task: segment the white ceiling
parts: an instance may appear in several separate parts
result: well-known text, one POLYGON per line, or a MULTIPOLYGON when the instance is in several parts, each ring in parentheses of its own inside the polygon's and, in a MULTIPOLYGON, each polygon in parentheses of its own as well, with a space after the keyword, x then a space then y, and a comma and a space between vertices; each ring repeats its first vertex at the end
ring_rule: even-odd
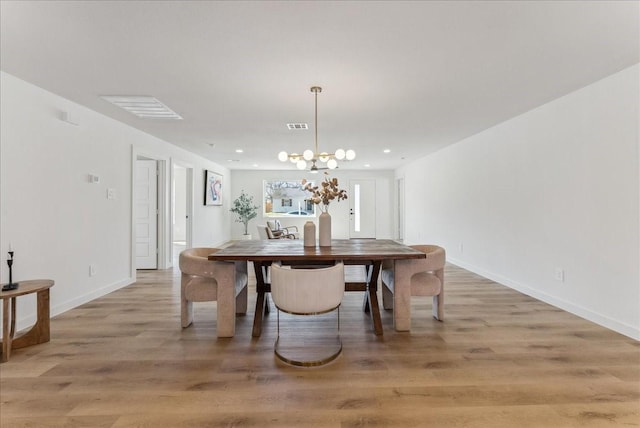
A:
POLYGON ((1 70, 233 169, 295 169, 276 160, 278 151, 300 152, 313 146, 313 84, 324 87, 318 98, 320 151, 354 148, 359 157, 340 168, 392 168, 439 149, 639 62, 639 3, 635 1, 496 2, 307 1, 259 2, 43 1, 1 1, 1 70), (152 95, 180 114, 183 121, 142 120, 102 100, 99 95, 152 95), (288 131, 287 122, 308 122, 309 131, 288 131))

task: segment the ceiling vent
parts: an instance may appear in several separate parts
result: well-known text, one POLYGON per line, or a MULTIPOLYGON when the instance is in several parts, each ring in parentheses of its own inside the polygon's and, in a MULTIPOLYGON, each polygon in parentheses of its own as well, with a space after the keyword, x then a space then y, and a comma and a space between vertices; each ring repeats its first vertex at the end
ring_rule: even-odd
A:
POLYGON ((307 123, 288 123, 287 126, 289 130, 305 130, 309 129, 307 123))
POLYGON ((141 118, 150 119, 163 119, 182 120, 182 117, 154 97, 146 96, 101 96, 101 98, 141 118))

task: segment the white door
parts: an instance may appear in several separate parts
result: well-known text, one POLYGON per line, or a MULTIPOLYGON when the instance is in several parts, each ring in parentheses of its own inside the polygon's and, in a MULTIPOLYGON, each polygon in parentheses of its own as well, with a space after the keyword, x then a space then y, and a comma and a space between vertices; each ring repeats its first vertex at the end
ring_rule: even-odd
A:
POLYGON ((358 180, 350 180, 350 191, 348 200, 350 201, 350 238, 376 238, 376 218, 375 213, 376 202, 375 179, 360 179, 358 180))
POLYGON ((150 160, 136 160, 135 193, 136 242, 136 269, 157 269, 157 165, 156 161, 150 160))

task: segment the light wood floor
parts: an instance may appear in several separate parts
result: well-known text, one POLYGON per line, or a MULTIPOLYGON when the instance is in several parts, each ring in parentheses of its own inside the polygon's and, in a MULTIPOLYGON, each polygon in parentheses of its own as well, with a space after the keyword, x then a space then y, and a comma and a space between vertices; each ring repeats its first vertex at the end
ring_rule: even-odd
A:
MULTIPOLYGON (((369 316, 361 311, 362 293, 347 293, 340 315, 344 354, 328 367, 309 369, 291 368, 276 361, 273 354, 276 325, 275 311, 268 315, 261 338, 251 338, 252 314, 239 318, 235 338, 216 340, 214 303, 196 304, 195 325, 183 330, 179 318, 179 279, 176 271, 139 272, 139 282, 53 318, 50 343, 14 351, 9 362, 0 366, 0 426, 6 427, 517 427, 599 427, 640 425, 640 343, 450 265, 446 273, 446 320, 441 324, 430 317, 431 302, 427 297, 412 302, 412 333, 394 333, 391 313, 383 312, 384 337, 374 336, 369 316)), ((306 335, 312 335, 316 328, 307 328, 306 335)), ((250 306, 256 299, 250 291, 250 306)))

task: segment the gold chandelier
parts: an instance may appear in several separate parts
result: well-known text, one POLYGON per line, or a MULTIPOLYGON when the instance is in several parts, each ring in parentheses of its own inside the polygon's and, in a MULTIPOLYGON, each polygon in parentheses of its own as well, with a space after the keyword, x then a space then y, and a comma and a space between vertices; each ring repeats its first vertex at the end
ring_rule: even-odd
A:
POLYGON ((301 154, 295 153, 289 154, 285 151, 278 153, 278 159, 283 162, 290 161, 295 164, 299 170, 304 170, 307 166, 307 162, 311 162, 311 166, 308 172, 317 173, 319 169, 334 169, 338 167, 338 160, 345 160, 349 161, 355 159, 356 155, 355 151, 350 149, 348 150, 339 149, 334 152, 336 153, 319 152, 318 147, 318 132, 317 119, 318 115, 317 100, 318 95, 323 89, 318 86, 314 86, 310 89, 315 95, 315 150, 307 149, 301 154), (317 163, 326 163, 326 167, 319 167, 317 163))

